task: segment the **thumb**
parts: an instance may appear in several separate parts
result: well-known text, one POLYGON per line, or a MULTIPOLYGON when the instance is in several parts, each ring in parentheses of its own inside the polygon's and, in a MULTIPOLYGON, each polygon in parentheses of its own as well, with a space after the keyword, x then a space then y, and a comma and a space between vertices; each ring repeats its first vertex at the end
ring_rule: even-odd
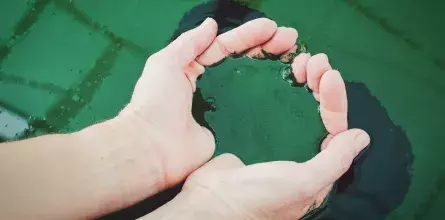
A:
POLYGON ((313 190, 317 192, 332 184, 344 174, 348 170, 354 159, 360 152, 370 144, 370 138, 368 134, 362 130, 358 129, 351 129, 336 135, 329 143, 327 148, 321 152, 311 160, 303 164, 302 164, 308 172, 308 178, 312 184, 313 190))
POLYGON ((161 52, 172 61, 177 64, 184 69, 201 54, 209 47, 216 37, 218 28, 216 21, 211 18, 207 18, 199 27, 193 29, 186 32, 182 34, 174 41, 161 52))

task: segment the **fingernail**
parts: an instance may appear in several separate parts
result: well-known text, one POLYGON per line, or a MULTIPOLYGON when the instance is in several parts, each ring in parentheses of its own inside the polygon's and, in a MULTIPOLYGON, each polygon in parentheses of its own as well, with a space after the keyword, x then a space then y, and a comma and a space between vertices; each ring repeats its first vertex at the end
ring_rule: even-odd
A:
POLYGON ((370 144, 370 139, 369 135, 365 132, 359 132, 361 133, 357 135, 355 139, 359 144, 360 142, 360 146, 362 149, 366 147, 370 144))

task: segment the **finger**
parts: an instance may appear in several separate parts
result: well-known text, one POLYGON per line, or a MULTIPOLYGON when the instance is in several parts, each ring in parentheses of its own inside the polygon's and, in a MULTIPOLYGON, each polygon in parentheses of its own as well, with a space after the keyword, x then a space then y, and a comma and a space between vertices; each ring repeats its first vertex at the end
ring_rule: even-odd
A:
POLYGON ((205 67, 195 61, 193 61, 186 67, 185 72, 192 86, 193 92, 195 92, 196 88, 196 84, 197 78, 205 72, 205 67))
POLYGON ((347 118, 348 106, 346 90, 345 84, 339 72, 335 70, 328 70, 322 77, 320 83, 320 112, 322 120, 327 131, 332 135, 336 135, 341 132, 346 131, 348 127, 348 122, 347 118))
POLYGON ((281 27, 279 27, 272 38, 262 46, 263 50, 269 53, 276 55, 282 54, 291 48, 295 45, 297 41, 298 35, 297 31, 293 28, 281 27))
POLYGON ((290 49, 285 52, 280 58, 280 62, 284 63, 288 64, 286 63, 291 63, 296 56, 296 52, 298 48, 298 46, 297 45, 293 45, 290 49))
POLYGON ((291 66, 292 68, 292 70, 297 82, 300 83, 306 83, 307 77, 306 71, 308 62, 311 57, 312 56, 308 53, 302 53, 295 57, 291 66))
POLYGON ((171 62, 179 64, 184 69, 201 54, 209 47, 216 37, 217 32, 218 28, 217 23, 211 18, 207 18, 200 26, 196 28, 186 32, 182 34, 162 51, 160 52, 171 62))
POLYGON ((237 53, 241 53, 245 51, 258 45, 262 44, 271 38, 275 33, 277 28, 277 24, 273 21, 269 19, 265 18, 261 18, 252 20, 238 27, 220 35, 219 35, 206 51, 200 56, 198 57, 197 61, 204 66, 208 66, 216 63, 220 61, 230 54, 237 53))
POLYGON ((315 93, 319 93, 319 84, 322 76, 326 71, 331 70, 331 67, 329 63, 328 57, 324 54, 318 54, 310 58, 307 64, 307 80, 309 88, 315 93))
POLYGON ((311 182, 310 191, 313 192, 319 192, 324 188, 332 184, 344 174, 349 168, 353 160, 370 142, 370 138, 368 134, 362 130, 358 129, 352 129, 341 133, 334 137, 330 142, 328 147, 317 155, 312 159, 302 165, 307 172, 307 179, 311 182))

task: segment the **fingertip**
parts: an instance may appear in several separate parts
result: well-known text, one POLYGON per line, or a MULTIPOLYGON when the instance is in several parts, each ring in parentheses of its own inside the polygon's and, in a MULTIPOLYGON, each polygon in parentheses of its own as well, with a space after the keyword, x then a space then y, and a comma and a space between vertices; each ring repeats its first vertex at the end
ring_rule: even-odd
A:
POLYGON ((315 92, 319 92, 319 85, 322 75, 327 71, 332 69, 328 58, 326 54, 322 53, 321 53, 310 57, 312 58, 308 61, 307 68, 307 76, 308 84, 309 88, 313 90, 315 92))
POLYGON ((272 38, 276 31, 277 31, 277 27, 275 22, 269 19, 265 18, 261 18, 249 21, 240 26, 225 33, 220 35, 220 41, 227 49, 231 53, 243 52, 251 48, 262 44, 272 38))
POLYGON ((283 53, 290 49, 292 46, 296 44, 297 39, 298 35, 297 31, 293 28, 281 27, 279 27, 272 38, 266 43, 263 46, 263 50, 269 53, 276 55, 278 55, 283 53))
POLYGON ((207 17, 202 24, 202 26, 210 25, 217 26, 217 22, 211 17, 207 17))
POLYGON ((319 57, 319 58, 327 61, 328 63, 329 61, 329 56, 328 58, 327 54, 323 53, 320 53, 314 56, 315 57, 319 57))
POLYGON ((258 18, 251 21, 257 22, 266 28, 264 29, 269 31, 267 33, 272 32, 272 34, 277 31, 278 26, 276 22, 275 21, 268 18, 264 18, 258 18))
MULTIPOLYGON (((354 140, 357 144, 357 149, 358 153, 357 154, 363 150, 365 148, 370 145, 371 139, 368 133, 365 131, 361 129, 351 129, 350 131, 354 133, 354 140)), ((352 137, 352 134, 351 135, 352 137)))
POLYGON ((320 80, 319 88, 320 98, 323 103, 322 107, 329 111, 339 112, 347 110, 347 97, 345 84, 343 79, 339 71, 335 70, 329 70, 323 74, 320 80))
POLYGON ((325 127, 328 132, 334 135, 347 130, 348 126, 348 121, 347 117, 348 109, 348 104, 345 84, 339 72, 335 70, 328 70, 322 77, 320 81, 320 91, 319 95, 320 101, 320 114, 325 127))
POLYGON ((163 50, 158 53, 160 53, 167 57, 182 68, 184 69, 210 46, 216 37, 218 29, 218 27, 215 20, 211 18, 207 18, 200 26, 186 32, 182 34, 175 40, 171 43, 163 50))
POLYGON ((295 45, 298 39, 298 35, 299 37, 298 31, 294 28, 289 28, 290 36, 294 37, 292 39, 296 42, 294 43, 295 45))
POLYGON ((310 170, 309 178, 313 180, 313 186, 316 192, 332 184, 346 172, 350 167, 354 159, 370 142, 369 135, 361 129, 351 129, 334 136, 329 142, 328 146, 321 152, 312 159, 304 163, 306 170, 310 170))
POLYGON ((307 64, 311 56, 309 53, 302 53, 297 56, 294 59, 291 65, 293 73, 298 83, 306 83, 307 79, 307 74, 306 70, 307 68, 307 64))
POLYGON ((370 144, 370 137, 367 132, 361 129, 350 129, 348 130, 340 133, 334 136, 334 137, 330 142, 328 146, 328 148, 332 147, 345 149, 343 150, 346 151, 353 149, 353 153, 354 153, 353 157, 355 157, 365 148, 370 144))

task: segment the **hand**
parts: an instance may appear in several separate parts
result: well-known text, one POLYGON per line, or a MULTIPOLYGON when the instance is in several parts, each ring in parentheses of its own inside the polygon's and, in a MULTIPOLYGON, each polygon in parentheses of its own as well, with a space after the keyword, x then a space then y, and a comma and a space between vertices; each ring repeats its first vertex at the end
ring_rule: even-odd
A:
MULTIPOLYGON (((289 56, 298 49, 296 45, 298 34, 296 30, 292 28, 281 27, 277 28, 270 20, 262 18, 250 21, 245 24, 226 33, 219 35, 209 48, 202 55, 197 58, 198 62, 206 65, 210 65, 218 62, 228 55, 240 53, 244 51, 247 56, 253 58, 263 58, 266 56, 265 52, 269 55, 271 54, 279 58, 283 62, 292 57, 292 70, 296 80, 299 83, 307 83, 308 87, 313 91, 314 98, 320 102, 320 114, 326 129, 329 133, 323 141, 320 150, 324 150, 330 141, 334 136, 348 129, 348 122, 347 117, 348 105, 345 85, 340 73, 332 68, 326 54, 319 54, 312 56, 307 53, 302 53, 295 57, 289 56)), ((188 77, 194 86, 197 77, 202 73, 190 66, 187 70, 188 77)), ((318 197, 315 208, 319 206, 330 191, 332 187, 332 185, 325 188, 318 197)))
MULTIPOLYGON (((293 162, 275 162, 246 166, 236 157, 232 155, 223 155, 214 159, 189 177, 180 195, 168 204, 146 217, 157 219, 167 216, 175 216, 175 209, 187 210, 191 209, 188 214, 198 219, 204 216, 214 219, 229 219, 294 219, 302 217, 310 208, 318 207, 322 203, 333 184, 349 167, 355 156, 369 144, 369 136, 361 130, 347 130, 347 100, 345 86, 339 72, 332 69, 326 54, 319 54, 312 57, 308 54, 302 53, 293 60, 292 67, 295 78, 300 83, 307 82, 309 87, 313 90, 314 96, 320 103, 320 113, 326 128, 330 133, 321 145, 323 152, 310 161, 300 164, 293 162), (193 204, 193 207, 181 208, 185 204, 193 204), (189 214, 195 209, 202 214, 189 214)), ((297 36, 296 31, 290 28, 278 28, 276 31, 274 25, 266 25, 267 19, 256 19, 217 37, 210 47, 187 69, 186 73, 193 86, 196 79, 202 72, 196 71, 196 64, 210 65, 219 61, 230 54, 247 51, 248 57, 264 58, 263 50, 276 55, 283 54, 280 59, 287 58, 288 54, 298 49, 294 46, 297 36), (259 32, 255 33, 254 25, 259 32)), ((187 216, 187 212, 180 212, 182 217, 187 216)))
POLYGON ((191 196, 193 200, 203 199, 207 202, 209 210, 215 210, 220 206, 232 211, 226 213, 225 219, 276 219, 291 220, 300 218, 312 207, 320 204, 324 198, 324 191, 346 172, 356 155, 369 144, 369 136, 361 130, 349 130, 334 137, 330 142, 328 148, 306 163, 284 162, 273 162, 246 166, 235 156, 228 154, 222 155, 209 162, 190 176, 183 187, 183 191, 191 196), (203 191, 213 199, 192 197, 194 193, 199 196, 203 195, 203 191))
MULTIPOLYGON (((217 23, 212 19, 208 19, 200 26, 183 34, 165 48, 148 58, 142 74, 135 87, 131 101, 118 117, 125 123, 131 123, 132 127, 130 136, 137 136, 147 140, 141 142, 155 148, 161 161, 163 172, 162 189, 172 186, 183 180, 193 171, 209 160, 213 154, 215 146, 214 138, 211 132, 197 123, 191 115, 193 90, 191 84, 184 73, 187 66, 207 48, 215 39, 217 31, 217 23)), ((198 65, 199 71, 204 71, 204 67, 198 65)))
POLYGON ((213 154, 215 146, 213 135, 205 128, 200 126, 193 118, 191 112, 193 91, 196 87, 196 78, 205 71, 204 67, 215 63, 232 53, 238 53, 265 43, 266 49, 271 48, 276 52, 284 52, 295 44, 298 32, 290 28, 277 28, 276 23, 268 19, 262 18, 247 23, 216 38, 217 24, 213 19, 208 19, 199 27, 183 34, 177 39, 164 49, 153 55, 147 61, 143 73, 136 85, 131 101, 116 119, 132 127, 125 126, 129 136, 147 140, 139 141, 144 145, 154 146, 159 155, 164 175, 163 179, 159 185, 161 190, 174 185, 185 179, 189 174, 209 160, 213 154), (272 36, 281 36, 277 38, 272 36))
POLYGON ((308 81, 309 87, 320 97, 320 110, 326 129, 331 133, 322 144, 322 152, 310 161, 304 163, 286 162, 274 162, 245 166, 236 156, 228 154, 217 157, 195 172, 188 178, 181 193, 187 196, 189 201, 207 201, 203 209, 211 210, 215 215, 210 214, 206 216, 219 216, 223 219, 298 219, 305 215, 308 211, 321 205, 332 187, 333 183, 347 171, 354 158, 370 143, 370 138, 364 131, 356 129, 347 130, 347 102, 344 84, 339 72, 332 70, 326 55, 320 54, 315 56, 301 55, 296 57, 292 65, 295 76, 301 83, 301 75, 308 81), (217 210, 227 210, 223 214, 217 210))

